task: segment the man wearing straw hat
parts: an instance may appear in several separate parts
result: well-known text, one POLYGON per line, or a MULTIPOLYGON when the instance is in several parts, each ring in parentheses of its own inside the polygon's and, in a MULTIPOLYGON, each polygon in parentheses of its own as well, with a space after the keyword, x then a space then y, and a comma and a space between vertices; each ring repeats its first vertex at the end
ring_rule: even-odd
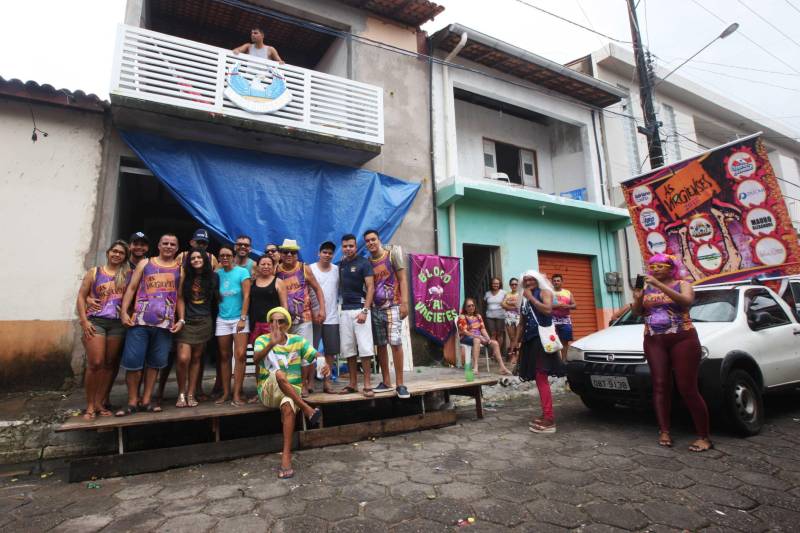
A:
MULTIPOLYGON (((306 367, 312 368, 317 353, 307 340, 300 336, 288 333, 292 323, 291 315, 284 307, 276 307, 269 311, 266 317, 271 326, 269 334, 259 336, 254 343, 254 362, 257 366, 257 387, 258 397, 265 406, 280 409, 284 439, 281 465, 278 476, 281 480, 294 477, 291 456, 291 447, 297 409, 301 409, 312 427, 317 425, 321 418, 321 411, 312 407, 302 399, 300 390, 303 382, 302 369, 306 367)), ((327 376, 330 371, 323 357, 318 357, 317 363, 323 376, 327 376)))

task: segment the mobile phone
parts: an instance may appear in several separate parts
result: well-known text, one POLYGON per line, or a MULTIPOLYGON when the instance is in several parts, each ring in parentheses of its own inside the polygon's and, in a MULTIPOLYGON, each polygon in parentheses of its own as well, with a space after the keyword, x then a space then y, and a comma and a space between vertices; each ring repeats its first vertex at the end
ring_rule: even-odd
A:
POLYGON ((640 274, 641 275, 637 275, 634 286, 634 289, 643 289, 644 287, 645 278, 644 276, 640 274))

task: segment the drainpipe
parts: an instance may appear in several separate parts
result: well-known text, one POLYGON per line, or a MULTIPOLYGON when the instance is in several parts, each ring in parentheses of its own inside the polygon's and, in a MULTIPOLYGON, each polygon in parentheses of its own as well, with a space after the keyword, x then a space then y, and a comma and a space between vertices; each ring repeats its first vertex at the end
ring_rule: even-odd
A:
MULTIPOLYGON (((450 123, 455 120, 454 113, 454 100, 453 91, 450 84, 448 63, 459 54, 466 44, 468 39, 467 31, 462 33, 459 41, 452 51, 445 57, 442 75, 443 82, 444 102, 445 147, 446 159, 445 173, 448 178, 455 177, 457 165, 456 159, 457 155, 457 147, 451 143, 450 134, 451 132, 450 123)), ((450 256, 457 257, 458 255, 456 234, 455 213, 455 204, 451 203, 448 208, 448 216, 450 251, 450 256)))

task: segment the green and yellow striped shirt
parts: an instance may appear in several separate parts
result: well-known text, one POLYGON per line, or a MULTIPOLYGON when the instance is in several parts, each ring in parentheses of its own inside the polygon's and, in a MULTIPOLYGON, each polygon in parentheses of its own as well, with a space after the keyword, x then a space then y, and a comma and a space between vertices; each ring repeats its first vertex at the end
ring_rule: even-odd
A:
MULTIPOLYGON (((275 345, 270 353, 258 363, 257 387, 260 394, 263 385, 269 377, 272 371, 280 370, 286 373, 288 381, 300 392, 302 385, 302 367, 314 362, 317 352, 303 336, 288 334, 286 343, 282 345, 275 345)), ((254 353, 263 350, 270 341, 270 334, 265 334, 258 337, 254 343, 254 353)))

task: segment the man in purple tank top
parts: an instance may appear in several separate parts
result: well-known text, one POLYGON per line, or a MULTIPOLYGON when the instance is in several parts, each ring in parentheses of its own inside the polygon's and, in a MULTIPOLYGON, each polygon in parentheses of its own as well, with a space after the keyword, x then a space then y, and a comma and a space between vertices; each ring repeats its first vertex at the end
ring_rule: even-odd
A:
POLYGON ((136 412, 139 408, 138 387, 143 369, 146 364, 145 385, 141 400, 141 409, 158 413, 162 408, 151 405, 151 396, 159 370, 167 365, 168 356, 172 341, 172 334, 180 331, 184 324, 184 304, 181 287, 181 265, 176 259, 178 240, 174 234, 165 234, 158 241, 159 256, 139 262, 124 295, 120 315, 123 324, 129 327, 123 352, 121 367, 125 369, 128 398, 127 406, 117 411, 116 416, 125 416, 136 412), (134 307, 133 314, 129 314, 132 303, 134 307))
POLYGON ((397 397, 404 399, 410 398, 410 393, 404 384, 403 375, 404 353, 402 343, 402 322, 408 314, 408 287, 404 254, 399 246, 387 248, 383 246, 376 230, 368 230, 363 234, 369 255, 369 260, 374 272, 374 298, 371 316, 373 339, 377 347, 378 361, 383 380, 375 389, 376 393, 392 391, 387 345, 391 346, 397 389, 397 397))

